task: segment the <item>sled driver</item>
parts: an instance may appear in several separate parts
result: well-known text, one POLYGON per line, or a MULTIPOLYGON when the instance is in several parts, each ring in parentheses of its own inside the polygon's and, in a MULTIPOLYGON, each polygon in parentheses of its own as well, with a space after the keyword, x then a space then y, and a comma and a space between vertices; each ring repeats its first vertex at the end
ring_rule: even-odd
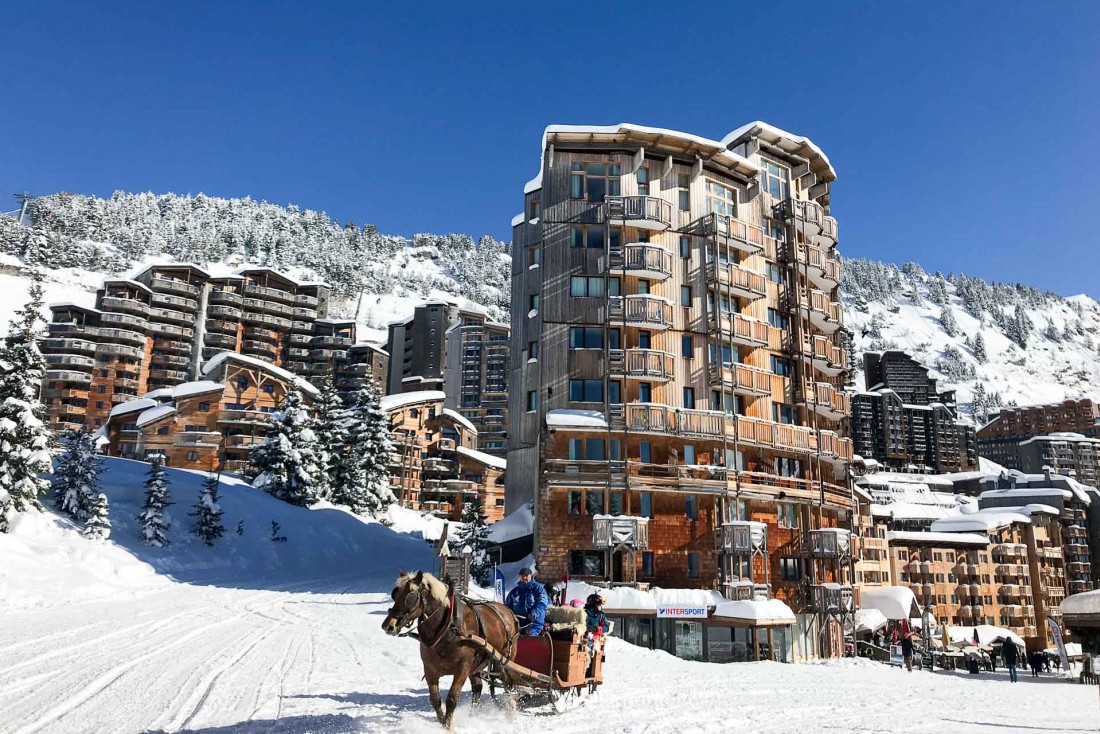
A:
POLYGON ((517 617, 521 628, 526 628, 526 634, 530 636, 538 636, 545 626, 545 617, 549 602, 549 598, 542 584, 535 580, 533 569, 525 566, 519 570, 517 585, 507 595, 506 604, 517 617))

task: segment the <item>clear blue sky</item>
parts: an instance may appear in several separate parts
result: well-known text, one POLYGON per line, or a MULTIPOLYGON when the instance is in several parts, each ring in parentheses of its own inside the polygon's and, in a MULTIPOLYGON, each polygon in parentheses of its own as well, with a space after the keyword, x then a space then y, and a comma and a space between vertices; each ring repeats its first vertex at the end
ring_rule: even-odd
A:
POLYGON ((799 3, 566 3, 378 3, 335 3, 173 3, 112 4, 27 2, 4 8, 1 24, 0 193, 73 191, 108 195, 115 189, 261 198, 325 211, 343 221, 374 222, 387 233, 460 232, 510 238, 509 220, 522 206, 521 187, 537 170, 540 136, 545 124, 637 122, 717 137, 757 118, 812 137, 830 156, 839 174, 832 198, 845 253, 1002 280, 1018 280, 1060 292, 1098 295, 1100 206, 1100 2, 948 3, 799 3))

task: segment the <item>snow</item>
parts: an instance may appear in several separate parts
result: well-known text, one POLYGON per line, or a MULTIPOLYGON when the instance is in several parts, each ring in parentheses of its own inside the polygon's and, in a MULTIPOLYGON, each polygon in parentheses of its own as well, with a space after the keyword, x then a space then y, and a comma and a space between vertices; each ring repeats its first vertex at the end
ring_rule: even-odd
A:
POLYGON ((876 609, 889 620, 896 620, 909 619, 911 611, 916 603, 915 595, 908 587, 898 586, 875 587, 867 586, 860 590, 860 609, 876 609))
POLYGON ((444 408, 442 412, 443 414, 448 416, 475 434, 479 433, 475 425, 468 419, 456 410, 449 408, 444 408))
POLYGON ((176 412, 176 408, 172 405, 165 404, 154 407, 144 411, 137 417, 136 424, 139 428, 146 425, 173 414, 176 412))
POLYGON ((1007 629, 991 625, 980 624, 975 626, 948 626, 948 637, 952 643, 972 642, 975 630, 977 631, 979 643, 983 645, 990 645, 999 638, 1010 639, 1022 648, 1026 647, 1024 640, 1014 633, 1007 629))
POLYGON ((502 470, 506 470, 506 459, 462 446, 457 446, 455 450, 461 455, 466 456, 487 466, 502 470))
POLYGON ((862 608, 855 611, 855 628, 856 632, 868 632, 873 633, 886 626, 888 622, 887 618, 881 611, 876 608, 862 608))
POLYGON ((578 427, 607 428, 606 420, 601 412, 593 410, 567 409, 556 409, 546 412, 546 423, 548 427, 578 427))
POLYGON ((158 405, 157 400, 147 397, 137 399, 121 403, 112 408, 109 414, 109 418, 114 418, 115 416, 133 413, 143 411, 158 405))
POLYGON ((162 399, 171 399, 175 388, 169 387, 159 388, 145 393, 144 398, 156 400, 162 399))
POLYGON ((794 624, 796 620, 795 615, 788 605, 778 599, 769 599, 765 600, 751 600, 725 601, 718 603, 713 614, 714 617, 747 621, 757 625, 778 624, 794 624))
POLYGON ((224 390, 224 385, 223 383, 206 380, 202 380, 179 384, 171 389, 171 395, 173 399, 177 399, 204 393, 224 390))
POLYGON ((434 402, 442 402, 445 398, 445 393, 442 391, 414 391, 383 396, 380 400, 380 407, 383 411, 392 412, 405 407, 419 403, 434 402))
POLYGON ((312 396, 316 396, 320 394, 318 389, 306 380, 284 369, 264 360, 240 353, 224 351, 217 354, 202 365, 202 372, 205 376, 211 374, 226 360, 239 362, 260 368, 278 377, 292 385, 297 389, 312 396))
POLYGON ((971 545, 984 547, 989 545, 989 538, 984 535, 974 533, 952 532, 908 531, 887 531, 887 541, 898 541, 903 544, 907 541, 914 542, 947 543, 971 545))
POLYGON ((833 179, 837 178, 836 173, 828 158, 822 150, 808 138, 790 133, 760 120, 751 122, 732 131, 723 138, 721 143, 724 147, 734 144, 747 133, 754 131, 758 134, 763 132, 766 136, 781 138, 808 147, 821 158, 826 165, 833 179))
POLYGON ((534 529, 534 520, 532 504, 526 503, 489 527, 488 535, 491 541, 497 544, 533 535, 534 529))
POLYGON ((513 217, 511 220, 511 226, 514 227, 524 224, 525 220, 525 215, 521 212, 513 217))
POLYGON ((1100 615, 1100 590, 1095 590, 1067 596, 1061 603, 1061 609, 1064 614, 1079 615, 1100 615))
POLYGON ((993 532, 1016 523, 1030 524, 1030 515, 1015 511, 1019 508, 986 508, 968 514, 942 518, 933 522, 929 530, 936 532, 969 532, 986 533, 993 532))

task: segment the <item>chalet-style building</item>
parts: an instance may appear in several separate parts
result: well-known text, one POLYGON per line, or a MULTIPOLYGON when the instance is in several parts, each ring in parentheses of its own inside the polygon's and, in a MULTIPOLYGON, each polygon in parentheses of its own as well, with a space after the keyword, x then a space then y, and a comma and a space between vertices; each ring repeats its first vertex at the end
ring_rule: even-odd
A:
POLYGON ((387 357, 381 349, 356 346, 354 322, 326 320, 329 288, 322 283, 301 282, 267 268, 247 268, 231 275, 214 275, 192 264, 150 265, 130 279, 106 279, 97 294, 95 308, 66 304, 51 304, 52 317, 40 346, 49 365, 44 393, 51 429, 86 428, 93 431, 105 425, 113 408, 152 391, 197 380, 203 363, 226 350, 261 359, 318 383, 323 375, 331 374, 344 394, 358 390, 370 370, 380 385, 386 370, 387 357))
POLYGON ((855 453, 864 460, 872 459, 882 466, 898 471, 940 473, 977 469, 977 453, 974 427, 958 419, 954 391, 938 392, 936 386, 938 380, 928 377, 928 370, 902 351, 891 350, 881 353, 871 352, 864 354, 865 391, 852 395, 851 432, 855 453))
POLYGON ((416 391, 382 397, 381 407, 389 417, 394 449, 390 469, 391 487, 400 504, 411 509, 431 512, 443 517, 458 519, 465 504, 475 497, 480 497, 483 511, 492 523, 504 516, 504 482, 505 460, 478 450, 478 430, 469 420, 453 409, 445 407, 443 391, 416 391))
POLYGON ((726 596, 769 593, 789 603, 798 615, 796 658, 836 651, 838 635, 824 631, 827 618, 851 613, 853 605, 849 556, 852 501, 845 468, 852 451, 845 433, 849 399, 841 389, 845 370, 836 221, 827 214, 834 171, 822 151, 807 139, 757 121, 719 140, 633 125, 548 127, 542 142, 540 175, 524 187, 523 212, 514 219, 508 451, 508 506, 535 503, 535 548, 543 579, 569 575, 589 582, 718 589, 726 596))
POLYGON ((1061 403, 1003 408, 976 432, 980 455, 1008 468, 1030 471, 1041 471, 1041 469, 1024 469, 1022 456, 1018 449, 1020 443, 1034 437, 1064 432, 1076 433, 1090 438, 1100 438, 1100 405, 1090 399, 1068 400, 1061 403))

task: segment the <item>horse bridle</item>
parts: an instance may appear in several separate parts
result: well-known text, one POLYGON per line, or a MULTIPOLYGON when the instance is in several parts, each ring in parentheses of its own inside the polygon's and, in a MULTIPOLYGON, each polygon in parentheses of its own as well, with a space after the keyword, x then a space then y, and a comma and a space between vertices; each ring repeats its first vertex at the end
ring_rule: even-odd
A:
MULTIPOLYGON (((398 631, 398 636, 406 636, 410 633, 404 631, 413 626, 417 621, 424 607, 424 598, 425 587, 421 585, 415 595, 406 595, 406 606, 407 610, 402 616, 398 618, 396 625, 398 631), (415 605, 410 605, 409 601, 415 601, 415 605)), ((425 621, 429 620, 445 608, 442 606, 425 617, 425 621)), ((396 598, 395 603, 388 612, 388 616, 395 616, 396 598)))

